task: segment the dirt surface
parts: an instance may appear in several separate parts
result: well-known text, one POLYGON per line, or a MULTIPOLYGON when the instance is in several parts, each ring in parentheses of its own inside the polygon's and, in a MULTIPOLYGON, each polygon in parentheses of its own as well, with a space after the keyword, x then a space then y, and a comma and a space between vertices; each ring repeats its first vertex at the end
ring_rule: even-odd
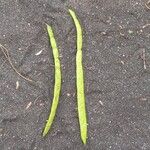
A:
POLYGON ((0 52, 0 150, 99 150, 150 150, 150 10, 145 4, 148 0, 64 0, 0 0, 0 43, 8 49, 13 64, 24 76, 32 78, 37 83, 31 83, 23 79, 14 71, 1 51, 0 52), (88 138, 86 147, 82 143, 80 137, 77 110, 75 76, 76 33, 74 24, 68 12, 68 8, 74 9, 80 20, 84 31, 83 60, 85 76, 85 85, 86 101, 88 117, 88 138), (44 139, 41 134, 50 110, 53 95, 54 75, 54 66, 51 47, 50 46, 46 29, 45 23, 53 26, 61 57, 60 58, 62 64, 63 80, 60 101, 56 117, 50 132, 44 139))

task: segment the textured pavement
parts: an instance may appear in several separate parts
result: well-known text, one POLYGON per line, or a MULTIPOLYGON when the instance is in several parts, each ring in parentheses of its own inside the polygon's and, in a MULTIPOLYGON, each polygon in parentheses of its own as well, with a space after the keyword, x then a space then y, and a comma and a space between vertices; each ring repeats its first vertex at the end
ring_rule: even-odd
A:
POLYGON ((145 6, 146 0, 63 0, 0 0, 0 43, 8 49, 13 64, 21 74, 36 81, 36 85, 23 79, 17 75, 10 65, 1 50, 0 53, 0 150, 150 150, 150 10, 145 6), (68 8, 72 8, 76 12, 84 30, 83 59, 85 78, 85 85, 86 101, 88 117, 88 138, 86 147, 83 145, 80 138, 77 110, 75 78, 76 31, 72 20, 68 12, 68 8), (42 132, 49 113, 53 95, 54 75, 54 66, 51 47, 50 47, 47 33, 45 23, 52 25, 59 48, 62 67, 62 76, 63 80, 60 101, 56 117, 49 133, 44 139, 42 136, 42 132))

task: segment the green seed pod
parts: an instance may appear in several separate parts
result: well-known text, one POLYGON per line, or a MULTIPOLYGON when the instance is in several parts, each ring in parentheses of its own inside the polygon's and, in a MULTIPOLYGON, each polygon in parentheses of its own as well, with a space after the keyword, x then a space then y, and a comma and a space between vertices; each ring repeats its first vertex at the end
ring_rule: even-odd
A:
POLYGON ((50 43, 52 48, 54 60, 55 68, 55 78, 54 93, 52 104, 51 111, 49 115, 49 117, 46 124, 44 129, 43 136, 45 136, 48 132, 51 127, 52 124, 56 113, 57 108, 59 101, 60 92, 61 88, 61 67, 59 57, 59 53, 56 42, 53 32, 52 28, 48 25, 47 24, 47 29, 50 40, 50 43))
POLYGON ((71 16, 72 17, 76 27, 77 35, 77 45, 76 62, 76 79, 77 95, 78 110, 79 122, 80 126, 80 130, 81 138, 84 144, 86 144, 87 134, 87 120, 86 109, 85 102, 84 85, 84 76, 83 72, 82 57, 82 31, 81 26, 78 19, 77 18, 75 12, 70 9, 69 8, 69 12, 71 16))

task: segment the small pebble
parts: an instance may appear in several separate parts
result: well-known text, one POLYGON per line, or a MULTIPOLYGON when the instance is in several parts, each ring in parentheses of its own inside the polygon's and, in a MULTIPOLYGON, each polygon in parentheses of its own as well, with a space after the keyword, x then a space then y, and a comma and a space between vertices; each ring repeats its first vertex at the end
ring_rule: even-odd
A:
POLYGON ((69 93, 67 93, 67 96, 70 97, 72 95, 69 93))
POLYGON ((130 34, 133 34, 133 31, 132 30, 128 30, 129 35, 130 34))
POLYGON ((19 81, 16 81, 16 90, 20 89, 19 88, 19 81))

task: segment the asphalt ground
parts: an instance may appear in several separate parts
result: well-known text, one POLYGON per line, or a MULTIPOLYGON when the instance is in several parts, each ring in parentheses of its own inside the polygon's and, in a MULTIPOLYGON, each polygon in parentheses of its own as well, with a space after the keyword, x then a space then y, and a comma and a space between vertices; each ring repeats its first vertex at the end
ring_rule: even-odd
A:
POLYGON ((150 150, 150 7, 147 0, 63 0, 0 0, 0 44, 7 48, 12 64, 22 75, 35 81, 35 84, 24 79, 16 73, 2 51, 0 51, 0 150, 150 150), (88 139, 85 147, 82 143, 80 137, 77 109, 76 89, 75 80, 76 32, 74 24, 68 12, 68 8, 72 8, 76 13, 82 25, 84 35, 83 40, 83 60, 85 80, 85 88, 88 123, 88 139), (50 46, 45 23, 51 25, 54 31, 60 53, 60 58, 62 70, 62 87, 60 101, 55 120, 49 133, 44 139, 42 136, 42 132, 49 113, 53 97, 54 75, 54 65, 51 46, 50 46))

